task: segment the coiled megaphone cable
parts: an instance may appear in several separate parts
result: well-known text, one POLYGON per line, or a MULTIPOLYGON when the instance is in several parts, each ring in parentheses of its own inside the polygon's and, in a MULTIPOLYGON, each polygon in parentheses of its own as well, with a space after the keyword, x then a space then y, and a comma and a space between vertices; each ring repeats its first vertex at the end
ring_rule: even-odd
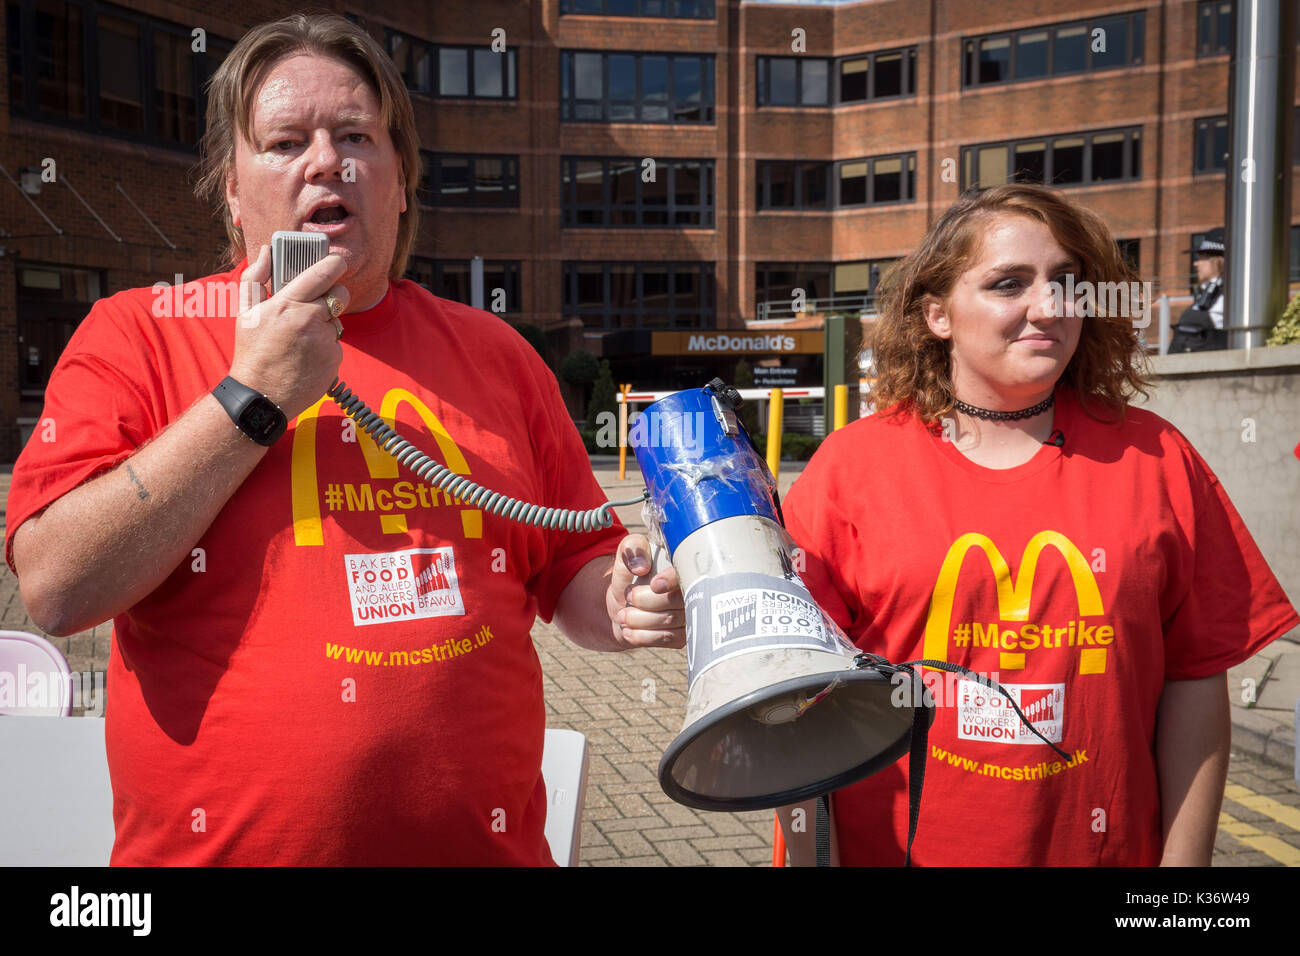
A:
POLYGON ((590 510, 551 508, 518 500, 479 485, 452 471, 422 452, 399 434, 336 377, 326 394, 374 440, 379 447, 402 465, 435 488, 486 511, 523 524, 572 532, 588 532, 613 526, 612 508, 636 504, 648 499, 648 490, 635 498, 624 501, 609 502, 590 510))

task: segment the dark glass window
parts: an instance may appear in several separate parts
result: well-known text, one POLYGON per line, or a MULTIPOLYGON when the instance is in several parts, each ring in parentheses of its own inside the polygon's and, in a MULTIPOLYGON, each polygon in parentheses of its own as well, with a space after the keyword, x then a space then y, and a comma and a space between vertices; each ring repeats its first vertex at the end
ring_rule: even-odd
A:
POLYGON ((1043 140, 1016 144, 1014 151, 1014 162, 1013 177, 1015 181, 1043 184, 1046 180, 1046 159, 1047 147, 1043 140))
POLYGON ((715 19, 715 0, 560 0, 560 11, 562 15, 572 14, 691 19, 715 19))
POLYGON ((842 161, 837 163, 775 160, 758 161, 756 168, 756 208, 760 210, 791 209, 830 209, 832 199, 831 182, 835 183, 835 208, 915 200, 915 153, 902 156, 868 158, 842 161))
POLYGON ((440 154, 423 151, 424 175, 417 193, 423 205, 431 206, 508 207, 517 207, 519 203, 518 156, 466 155, 440 154))
POLYGON ((979 41, 979 84, 1000 83, 1011 79, 1011 41, 1009 37, 994 37, 979 41))
POLYGON ((561 51, 561 96, 562 118, 567 121, 590 122, 676 123, 711 124, 714 120, 713 56, 561 51))
POLYGON ((387 33, 388 51, 410 91, 438 97, 486 99, 513 99, 517 97, 517 50, 510 47, 500 52, 488 46, 442 46, 390 29, 387 33))
POLYGON ((769 98, 767 105, 795 105, 798 101, 798 79, 799 61, 793 58, 774 58, 770 61, 769 98))
POLYGON ((194 85, 193 71, 190 60, 193 55, 189 36, 154 30, 155 87, 156 103, 154 132, 159 138, 182 142, 198 142, 198 128, 197 101, 194 85))
POLYGON ((469 50, 452 48, 442 50, 438 56, 439 68, 439 81, 436 93, 443 96, 464 97, 469 95, 469 50))
POLYGON ((1135 66, 1144 63, 1144 11, 1119 15, 965 39, 962 71, 963 85, 972 86, 1024 81, 1052 75, 1135 66))
POLYGON ((915 94, 916 48, 908 48, 832 59, 813 57, 780 57, 758 56, 757 61, 757 101, 759 106, 828 106, 890 97, 915 94))
POLYGON ((806 208, 824 208, 828 206, 830 194, 828 188, 829 164, 823 163, 801 163, 798 168, 801 179, 801 200, 800 204, 806 208))
POLYGON ((1054 56, 1054 74, 1065 74, 1084 71, 1087 67, 1088 47, 1088 29, 1084 26, 1058 28, 1055 32, 1053 48, 1054 56))
POLYGON ((1120 16, 1097 21, 1092 32, 1093 40, 1091 52, 1093 69, 1107 69, 1126 65, 1129 59, 1127 50, 1129 37, 1129 16, 1120 16))
POLYGON ((1022 33, 1016 36, 1016 60, 1018 76, 1024 80, 1048 75, 1049 43, 1049 34, 1046 30, 1022 33))
MULTIPOLYGON (((33 6, 35 25, 35 50, 27 50, 27 59, 35 61, 37 94, 35 107, 37 112, 74 121, 85 121, 87 117, 87 84, 85 72, 85 26, 81 7, 52 0, 38 0, 33 6)), ((24 107, 24 48, 22 27, 23 17, 21 4, 8 4, 8 33, 11 107, 24 107)))
POLYGON ((206 101, 202 87, 232 44, 207 34, 205 51, 193 51, 190 28, 98 2, 68 3, 57 0, 11 0, 6 7, 10 113, 37 120, 77 127, 122 138, 159 145, 193 149, 202 135, 206 101))
MULTIPOLYGON (((405 277, 418 283, 437 296, 472 306, 472 263, 468 260, 433 259, 411 256, 405 277)), ((521 265, 520 261, 485 260, 483 264, 483 309, 501 314, 517 313, 522 310, 520 273, 521 265)))
POLYGON ((869 58, 865 57, 842 60, 839 65, 840 77, 840 88, 839 101, 843 103, 862 101, 868 99, 869 58))
POLYGON ((563 223, 566 227, 585 226, 671 227, 712 228, 714 224, 713 160, 673 159, 654 160, 652 167, 636 158, 593 158, 563 157, 561 173, 563 223))
POLYGON ((1195 123, 1194 156, 1194 174, 1225 172, 1228 147, 1228 121, 1226 116, 1197 119, 1195 123))
POLYGON ((1232 41, 1233 12, 1231 0, 1202 0, 1198 6, 1197 57, 1213 56, 1230 52, 1232 41))
POLYGON ((839 206, 846 206, 866 204, 867 199, 867 171, 868 165, 866 161, 839 163, 839 206))
POLYGON ((1075 184, 1084 182, 1084 151, 1086 140, 1082 136, 1056 138, 1052 144, 1053 150, 1052 183, 1062 185, 1075 184))
POLYGON ((828 61, 820 59, 803 61, 801 79, 802 83, 801 102, 805 105, 826 105, 830 102, 828 85, 829 67, 828 61))
POLYGON ((904 159, 900 158, 879 159, 873 163, 872 176, 872 198, 874 202, 894 202, 905 198, 904 159))
POLYGON ((1121 132, 1096 135, 1092 140, 1092 156, 1091 181, 1095 182, 1125 179, 1124 166, 1125 134, 1121 132))
POLYGON ((97 18, 99 77, 99 109, 101 123, 108 128, 137 133, 144 131, 144 101, 141 65, 141 28, 136 22, 101 13, 97 18))
POLYGON ((584 325, 594 330, 687 328, 710 328, 716 325, 714 264, 710 262, 588 262, 566 261, 563 267, 563 314, 580 318, 584 325))
POLYGON ((1139 179, 1141 175, 1141 148, 1140 128, 1091 132, 1056 137, 1048 141, 1032 140, 964 147, 962 153, 963 188, 994 185, 1014 180, 1066 186, 1139 179))

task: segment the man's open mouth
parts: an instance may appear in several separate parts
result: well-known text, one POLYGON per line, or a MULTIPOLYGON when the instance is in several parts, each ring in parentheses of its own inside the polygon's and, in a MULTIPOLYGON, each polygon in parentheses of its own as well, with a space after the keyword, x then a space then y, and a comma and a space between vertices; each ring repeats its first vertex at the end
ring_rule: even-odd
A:
POLYGON ((316 210, 308 221, 315 224, 329 224, 341 222, 350 216, 347 210, 343 205, 329 205, 316 210))

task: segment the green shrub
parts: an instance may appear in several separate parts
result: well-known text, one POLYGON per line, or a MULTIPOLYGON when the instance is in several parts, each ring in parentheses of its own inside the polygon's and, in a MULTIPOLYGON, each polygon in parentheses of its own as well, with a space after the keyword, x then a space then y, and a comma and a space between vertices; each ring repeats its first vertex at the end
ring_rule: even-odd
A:
MULTIPOLYGON (((814 436, 795 433, 782 433, 782 460, 788 460, 805 461, 809 460, 820 445, 823 440, 814 436)), ((764 432, 753 436, 760 455, 765 457, 767 448, 767 437, 764 432)))
POLYGON ((577 349, 567 355, 561 364, 560 376, 562 380, 574 386, 585 387, 595 382, 598 377, 600 370, 599 362, 593 354, 583 349, 577 349))
POLYGON ((1281 345, 1300 342, 1300 295, 1296 295, 1289 303, 1283 314, 1273 327, 1266 341, 1266 345, 1281 345))
POLYGON ((587 428, 595 432, 600 428, 600 414, 605 411, 617 415, 616 387, 613 378, 609 360, 601 360, 599 368, 599 373, 594 383, 588 406, 587 428))

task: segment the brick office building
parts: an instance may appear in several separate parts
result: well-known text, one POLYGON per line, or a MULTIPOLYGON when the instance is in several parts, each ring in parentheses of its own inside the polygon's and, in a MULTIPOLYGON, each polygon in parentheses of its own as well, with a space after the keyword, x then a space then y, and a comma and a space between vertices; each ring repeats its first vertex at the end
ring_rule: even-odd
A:
MULTIPOLYGON (((425 155, 424 214, 411 275, 443 295, 468 300, 471 257, 483 257, 488 308, 545 330, 553 359, 578 346, 611 358, 619 378, 647 388, 686 385, 732 367, 738 355, 771 362, 770 335, 682 336, 672 330, 740 329, 756 318, 865 306, 891 262, 907 252, 961 189, 1018 175, 1053 182, 1103 215, 1147 278, 1168 292, 1187 291, 1191 239, 1223 222, 1230 4, 1229 0, 1081 1, 1069 7, 1029 0, 897 0, 783 5, 722 0, 441 0, 437 3, 335 0, 326 6, 358 20, 386 46, 408 80, 425 155)), ((244 29, 296 8, 281 2, 202 3, 135 0, 128 7, 91 0, 7 0, 0 167, 0 335, 15 345, 0 349, 0 456, 11 461, 40 412, 42 389, 65 341, 95 298, 123 289, 220 269, 222 230, 192 197, 189 177, 203 120, 202 84, 244 29)), ((815 383, 818 358, 806 348, 782 359, 815 383)))

